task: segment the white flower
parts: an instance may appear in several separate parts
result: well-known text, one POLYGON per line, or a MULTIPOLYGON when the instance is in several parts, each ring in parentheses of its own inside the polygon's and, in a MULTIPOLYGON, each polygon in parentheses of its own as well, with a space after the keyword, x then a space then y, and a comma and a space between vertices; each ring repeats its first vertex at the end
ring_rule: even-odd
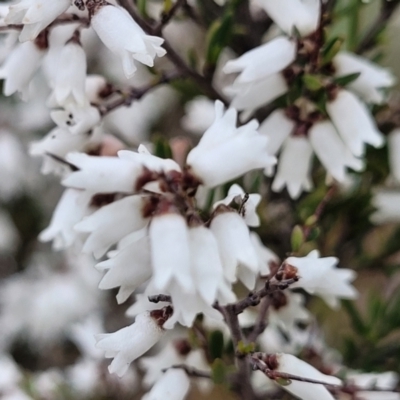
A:
POLYGON ((392 177, 400 184, 400 129, 396 128, 388 134, 388 151, 390 171, 392 177))
POLYGON ((347 87, 355 92, 367 102, 376 103, 380 104, 385 101, 385 95, 383 89, 386 89, 392 86, 396 83, 396 78, 392 73, 363 57, 358 56, 353 53, 342 51, 337 54, 333 59, 333 63, 335 70, 335 76, 344 76, 356 73, 360 73, 359 77, 349 84, 347 87))
POLYGON ((141 368, 145 370, 145 374, 143 380, 143 382, 146 388, 150 387, 156 383, 163 375, 162 370, 166 369, 172 366, 177 364, 181 364, 185 359, 178 353, 176 348, 172 341, 168 341, 166 345, 156 354, 152 356, 143 357, 139 360, 139 364, 141 368))
POLYGON ((260 126, 259 132, 267 136, 268 138, 268 145, 267 147, 270 154, 275 155, 279 150, 284 142, 289 136, 293 131, 295 127, 295 122, 287 117, 283 109, 278 109, 271 113, 268 118, 265 119, 260 126))
POLYGON ((190 265, 190 252, 189 231, 185 220, 181 215, 173 213, 165 213, 167 214, 158 215, 152 218, 149 230, 153 273, 153 281, 155 289, 160 290, 166 289, 174 280, 179 284, 182 291, 189 293, 194 291, 194 283, 190 265))
MULTIPOLYGON (((277 353, 276 357, 278 365, 274 370, 278 372, 286 373, 335 385, 341 385, 341 380, 335 377, 329 375, 325 375, 309 364, 290 354, 277 353)), ((322 384, 317 384, 298 381, 294 379, 289 384, 281 387, 294 395, 294 396, 304 400, 334 400, 334 398, 322 384)))
POLYGON ((356 275, 354 271, 349 269, 341 269, 335 268, 339 260, 335 257, 320 257, 318 251, 314 250, 305 257, 288 257, 284 263, 297 268, 298 281, 291 285, 291 288, 304 288, 308 293, 320 296, 329 305, 333 308, 339 307, 339 298, 349 299, 353 299, 357 297, 357 290, 349 283, 354 279, 356 275))
POLYGON ((314 123, 309 132, 309 139, 313 149, 319 159, 330 175, 340 182, 344 182, 346 178, 346 168, 348 167, 358 171, 363 168, 363 162, 354 156, 346 146, 338 135, 333 125, 328 121, 314 123))
POLYGON ((49 226, 39 234, 39 239, 45 242, 53 240, 53 247, 56 251, 71 246, 80 235, 74 230, 74 227, 83 217, 89 213, 92 195, 85 191, 70 189, 66 189, 62 195, 55 209, 49 226))
POLYGON ((251 112, 263 105, 267 104, 286 93, 288 90, 288 86, 284 76, 280 73, 275 73, 259 81, 247 83, 241 83, 236 81, 230 86, 225 89, 225 93, 233 97, 231 104, 232 107, 240 111, 243 110, 251 112))
POLYGON ((72 102, 77 104, 78 106, 83 107, 88 104, 88 101, 85 94, 86 66, 86 56, 85 52, 80 44, 73 41, 68 41, 61 51, 59 57, 59 61, 55 75, 55 79, 53 91, 53 95, 56 101, 59 106, 65 106, 72 102))
POLYGON ((149 393, 148 393, 142 397, 142 400, 183 400, 188 392, 190 387, 190 381, 186 373, 181 369, 168 369, 152 388, 149 393))
POLYGON ((105 254, 109 247, 118 242, 118 241, 132 232, 137 231, 147 226, 148 220, 142 216, 142 209, 145 199, 139 195, 133 195, 113 202, 101 208, 89 216, 85 218, 75 226, 75 230, 81 232, 90 233, 83 247, 83 252, 88 253, 93 253, 95 258, 99 258, 105 254))
POLYGON ((311 316, 310 312, 304 307, 304 303, 305 299, 303 295, 298 293, 293 293, 289 291, 283 292, 276 292, 274 296, 271 297, 271 306, 269 310, 269 323, 275 324, 281 327, 287 331, 291 332, 298 321, 305 322, 309 321, 311 316))
POLYGON ((257 256, 258 260, 258 269, 261 275, 265 276, 269 275, 270 271, 270 262, 279 263, 279 257, 272 251, 268 248, 264 246, 259 236, 254 232, 250 232, 250 238, 257 256))
POLYGON ((371 219, 373 222, 378 224, 396 222, 400 221, 400 191, 391 191, 386 189, 376 190, 373 196, 372 204, 377 210, 371 215, 371 219))
POLYGON ((357 391, 357 397, 364 400, 400 400, 400 393, 391 391, 396 387, 398 381, 398 377, 397 373, 389 371, 384 373, 362 373, 352 372, 346 376, 348 380, 359 388, 364 389, 364 390, 357 391), (378 391, 368 390, 370 389, 379 389, 378 391))
POLYGON ((211 127, 205 132, 197 146, 189 152, 187 159, 187 163, 191 168, 194 174, 198 176, 207 187, 214 187, 227 181, 232 180, 242 175, 251 170, 261 168, 265 169, 274 163, 275 159, 269 155, 266 149, 267 145, 267 138, 257 132, 258 124, 255 120, 251 121, 247 124, 238 128, 236 126, 237 111, 231 108, 224 113, 224 107, 222 103, 218 101, 215 104, 216 118, 211 127))
POLYGON ((154 312, 146 312, 138 315, 132 325, 121 329, 113 333, 96 335, 97 347, 105 351, 105 358, 114 358, 109 367, 109 373, 115 373, 121 377, 126 373, 129 367, 130 363, 139 357, 156 344, 160 340, 163 335, 164 331, 162 327, 154 316, 154 312))
POLYGON ((183 117, 181 122, 184 129, 199 135, 203 134, 207 129, 211 126, 215 119, 215 107, 214 102, 206 97, 202 96, 199 96, 189 102, 185 106, 185 116, 183 117))
POLYGON ((239 73, 235 83, 246 83, 259 81, 283 70, 295 60, 297 46, 295 41, 283 36, 274 39, 245 53, 237 59, 228 61, 222 70, 226 73, 239 73))
POLYGON ((375 147, 379 147, 383 145, 384 140, 382 135, 378 130, 374 121, 370 113, 366 107, 355 95, 348 91, 341 89, 333 100, 326 103, 326 108, 329 115, 338 132, 346 145, 354 155, 358 157, 363 155, 365 150, 365 143, 371 144, 375 147))
POLYGON ((258 273, 259 263, 257 255, 250 239, 249 231, 243 219, 235 212, 223 212, 216 215, 211 222, 210 228, 217 240, 221 259, 224 270, 225 278, 232 283, 236 281, 237 277, 237 268, 240 264, 251 271, 254 275, 258 273))
POLYGON ((66 129, 72 133, 78 135, 87 133, 97 126, 101 120, 101 116, 97 107, 86 104, 82 107, 72 103, 68 103, 65 108, 66 109, 53 111, 50 114, 53 121, 61 128, 66 129))
POLYGON ((7 58, 0 70, 0 78, 5 79, 3 91, 5 96, 9 96, 18 91, 22 94, 22 98, 26 100, 28 96, 29 84, 40 65, 40 64, 45 52, 32 42, 28 42, 26 43, 18 44, 7 58))
POLYGON ((66 171, 70 171, 69 167, 50 156, 53 155, 63 158, 69 153, 73 151, 82 151, 91 148, 99 147, 102 134, 100 129, 95 129, 92 134, 80 135, 73 135, 66 129, 56 127, 49 132, 46 136, 39 141, 31 143, 29 153, 33 156, 42 156, 44 160, 40 171, 44 174, 54 173, 61 174, 66 171))
POLYGON ((244 202, 246 194, 242 188, 237 184, 235 184, 230 187, 226 198, 217 202, 213 206, 213 208, 216 209, 218 205, 223 204, 229 206, 233 202, 240 206, 244 201, 243 208, 243 216, 245 221, 248 226, 252 227, 256 227, 260 225, 260 220, 257 214, 256 209, 259 204, 261 200, 261 195, 257 193, 248 195, 248 199, 244 202))
POLYGON ((294 27, 303 37, 312 33, 317 29, 319 23, 321 3, 320 0, 255 0, 256 3, 266 11, 269 16, 283 31, 289 35, 293 34, 294 27))
POLYGON ((120 7, 112 5, 106 5, 99 8, 95 13, 91 20, 91 25, 102 41, 112 52, 121 57, 123 65, 124 72, 127 78, 132 77, 136 70, 134 59, 150 67, 154 65, 154 58, 157 56, 161 57, 167 53, 161 46, 164 40, 159 37, 146 35, 136 22, 130 17, 126 10, 120 7))
POLYGON ((286 186, 290 195, 293 199, 297 199, 303 190, 311 190, 313 185, 311 179, 312 156, 313 154, 312 148, 309 140, 306 137, 294 136, 286 139, 283 145, 282 152, 280 156, 276 175, 271 190, 278 191, 282 190, 284 186, 286 186))
POLYGON ((43 0, 20 0, 18 3, 14 4, 9 7, 9 13, 4 21, 8 24, 22 24, 24 25, 19 38, 22 42, 35 39, 42 30, 44 29, 60 15, 66 11, 71 4, 71 0, 53 0, 49 1, 43 0))
POLYGON ((16 364, 12 358, 5 354, 0 353, 0 368, 2 372, 0 375, 0 391, 3 393, 15 388, 19 384, 22 379, 22 375, 17 364, 16 364))
POLYGON ((235 300, 235 296, 224 277, 224 272, 219 253, 218 243, 211 230, 203 226, 189 228, 190 252, 190 256, 192 263, 191 268, 193 275, 196 288, 199 294, 206 303, 212 305, 217 298, 222 305, 235 300))
POLYGON ((119 304, 127 300, 129 296, 133 293, 135 289, 148 280, 151 276, 150 248, 148 237, 144 237, 132 243, 123 249, 114 253, 109 259, 96 265, 96 269, 107 270, 99 285, 99 289, 108 289, 120 287, 119 291, 116 297, 119 304))

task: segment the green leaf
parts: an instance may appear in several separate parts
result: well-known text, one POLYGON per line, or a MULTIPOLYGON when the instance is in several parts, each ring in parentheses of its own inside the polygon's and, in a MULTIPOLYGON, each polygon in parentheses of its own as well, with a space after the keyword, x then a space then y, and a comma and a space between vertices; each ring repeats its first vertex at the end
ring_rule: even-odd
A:
POLYGON ((161 136, 157 136, 154 141, 155 149, 155 155, 161 158, 167 159, 168 158, 172 158, 172 151, 170 147, 169 143, 167 139, 161 136))
POLYGON ((207 42, 206 63, 209 65, 215 65, 221 52, 227 45, 232 35, 233 29, 233 15, 231 12, 227 12, 222 18, 215 21, 211 26, 208 32, 207 37, 207 42))
POLYGON ((173 4, 172 0, 164 0, 163 5, 163 11, 164 13, 168 13, 171 9, 173 5, 173 4))
POLYGON ((212 364, 211 369, 211 375, 212 379, 215 384, 221 384, 225 382, 226 374, 227 371, 225 363, 219 358, 216 358, 212 364))
POLYGON ((145 17, 146 18, 148 17, 147 8, 147 0, 138 0, 137 5, 138 10, 141 16, 145 17))
POLYGON ((321 77, 317 75, 305 74, 302 78, 302 80, 307 89, 311 91, 316 91, 320 90, 323 86, 323 82, 321 77))
POLYGON ((214 360, 218 358, 221 358, 223 354, 224 343, 224 339, 223 335, 221 331, 216 330, 212 332, 211 332, 209 336, 209 349, 212 360, 214 360))
POLYGON ((327 41, 325 45, 322 49, 322 54, 323 64, 326 64, 332 61, 332 60, 340 50, 342 45, 344 41, 344 39, 336 36, 327 41))
POLYGON ((354 81, 360 76, 361 72, 356 72, 358 73, 354 73, 342 76, 334 79, 334 81, 337 85, 341 86, 345 86, 349 84, 354 81))
POLYGON ((252 342, 247 344, 242 341, 239 341, 237 348, 237 351, 242 355, 250 354, 251 353, 255 351, 255 343, 252 342))
POLYGON ((344 308, 349 316, 353 327, 356 332, 360 335, 365 336, 368 332, 369 330, 367 326, 363 320, 359 311, 360 310, 357 310, 352 302, 348 300, 343 300, 342 303, 344 307, 344 308))
POLYGON ((291 236, 291 243, 292 251, 295 252, 299 251, 301 247, 304 243, 305 242, 304 233, 302 229, 299 225, 296 225, 293 229, 291 236))

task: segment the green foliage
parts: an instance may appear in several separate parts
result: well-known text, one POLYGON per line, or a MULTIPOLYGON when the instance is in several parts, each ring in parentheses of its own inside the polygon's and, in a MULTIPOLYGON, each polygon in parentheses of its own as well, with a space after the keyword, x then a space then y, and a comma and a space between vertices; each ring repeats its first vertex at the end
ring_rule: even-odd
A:
POLYGON ((214 360, 211 367, 211 373, 212 379, 215 384, 223 384, 226 380, 227 371, 227 367, 225 363, 220 359, 219 358, 214 360))
POLYGON ((210 356, 213 361, 219 358, 222 358, 224 347, 224 339, 223 335, 221 331, 215 330, 217 331, 214 331, 210 332, 208 342, 210 356))

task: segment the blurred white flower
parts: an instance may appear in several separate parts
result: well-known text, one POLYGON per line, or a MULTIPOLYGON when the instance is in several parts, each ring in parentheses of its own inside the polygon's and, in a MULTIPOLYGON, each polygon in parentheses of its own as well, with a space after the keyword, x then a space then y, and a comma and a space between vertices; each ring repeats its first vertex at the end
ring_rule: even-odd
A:
MULTIPOLYGON (((322 373, 307 363, 292 355, 288 354, 279 353, 275 355, 278 366, 273 370, 294 375, 335 385, 340 385, 342 384, 341 380, 333 376, 327 375, 322 373)), ((303 400, 334 400, 334 398, 322 384, 317 384, 298 381, 294 379, 287 385, 282 385, 281 387, 291 393, 295 396, 303 400)))
POLYGON ((24 100, 28 99, 29 84, 39 67, 45 52, 44 50, 40 48, 33 42, 25 42, 27 43, 18 44, 6 59, 0 69, 0 79, 5 79, 3 90, 4 96, 10 96, 16 92, 20 92, 24 100))
POLYGON ((252 0, 258 5, 266 11, 269 16, 286 34, 291 35, 293 34, 295 28, 302 36, 306 36, 314 32, 317 28, 319 23, 321 8, 321 0, 315 0, 252 0))
POLYGON ((379 189, 374 192, 372 200, 372 205, 377 209, 371 216, 371 221, 378 224, 385 223, 394 223, 400 221, 400 192, 397 190, 391 190, 383 188, 384 189, 379 189))
POLYGON ((391 177, 395 179, 396 183, 400 183, 400 129, 396 128, 390 132, 387 138, 388 144, 388 150, 389 164, 391 177))
POLYGON ((204 96, 199 96, 185 104, 185 114, 181 121, 183 128, 190 132, 201 135, 211 126, 215 119, 215 106, 213 101, 204 96))
POLYGON ((122 59, 124 73, 128 79, 135 73, 136 69, 134 59, 150 67, 154 65, 154 59, 156 56, 161 57, 167 53, 161 46, 165 39, 159 37, 146 35, 142 29, 130 16, 125 9, 109 4, 98 7, 91 20, 91 25, 102 41, 108 48, 122 59))
POLYGON ((142 400, 183 400, 188 392, 190 387, 190 381, 186 373, 181 369, 168 369, 163 375, 161 379, 159 379, 149 392, 142 397, 142 400))
POLYGON ((286 259, 284 263, 297 269, 296 275, 300 278, 298 281, 291 285, 291 288, 302 288, 311 294, 320 296, 327 304, 333 308, 338 308, 340 298, 347 299, 353 299, 357 297, 358 293, 354 287, 349 283, 355 279, 356 273, 351 269, 335 268, 339 260, 335 257, 320 257, 318 250, 314 250, 305 257, 290 257, 286 259))

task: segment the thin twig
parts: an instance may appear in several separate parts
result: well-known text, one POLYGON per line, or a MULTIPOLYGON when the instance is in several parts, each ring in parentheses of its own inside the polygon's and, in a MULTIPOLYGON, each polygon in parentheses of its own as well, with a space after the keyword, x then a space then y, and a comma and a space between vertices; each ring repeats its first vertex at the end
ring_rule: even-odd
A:
POLYGON ((172 365, 171 367, 163 369, 162 371, 165 372, 169 369, 182 369, 188 376, 192 377, 203 378, 207 378, 211 379, 211 375, 210 373, 205 371, 201 371, 197 369, 184 364, 178 364, 176 365, 172 365))
POLYGON ((259 335, 263 333, 267 326, 266 318, 267 316, 268 310, 271 304, 270 298, 268 297, 264 297, 261 302, 256 321, 254 326, 249 336, 248 337, 249 342, 255 342, 259 335))
POLYGON ((154 27, 154 34, 159 35, 160 35, 164 26, 168 24, 170 20, 174 17, 178 10, 186 4, 186 0, 177 0, 172 6, 168 12, 166 12, 162 13, 160 21, 156 27, 154 27))
POLYGON ((122 90, 120 97, 107 104, 103 104, 98 106, 100 112, 102 116, 103 116, 122 106, 130 106, 134 100, 138 100, 146 94, 153 89, 157 87, 161 84, 167 83, 182 77, 181 73, 176 73, 166 74, 162 76, 154 82, 141 88, 132 88, 124 92, 122 90))

